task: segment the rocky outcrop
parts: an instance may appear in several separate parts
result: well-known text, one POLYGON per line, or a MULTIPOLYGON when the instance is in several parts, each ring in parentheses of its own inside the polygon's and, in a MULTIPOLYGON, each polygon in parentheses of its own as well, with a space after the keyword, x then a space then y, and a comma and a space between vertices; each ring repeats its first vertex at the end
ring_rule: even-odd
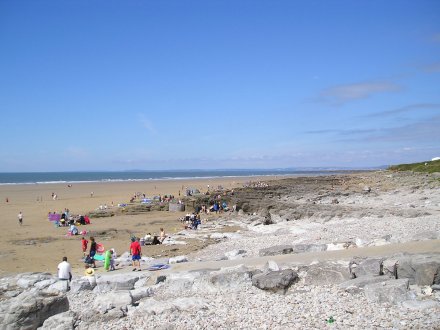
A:
POLYGON ((0 303, 0 324, 6 328, 4 329, 34 329, 42 325, 45 320, 52 316, 69 310, 69 302, 65 294, 55 290, 45 290, 34 290, 24 291, 15 297, 0 303))
POLYGON ((135 288, 135 283, 139 280, 141 276, 136 274, 126 274, 108 275, 96 276, 96 286, 94 290, 97 292, 107 292, 115 290, 131 290, 135 288))
POLYGON ((440 284, 440 254, 420 254, 418 255, 397 255, 384 260, 384 271, 394 277, 401 279, 408 279, 410 284, 427 285, 440 284))

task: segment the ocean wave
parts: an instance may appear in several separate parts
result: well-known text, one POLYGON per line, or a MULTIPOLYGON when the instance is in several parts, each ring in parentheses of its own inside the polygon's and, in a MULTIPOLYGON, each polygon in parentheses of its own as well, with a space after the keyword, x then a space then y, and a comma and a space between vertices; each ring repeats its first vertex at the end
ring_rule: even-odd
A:
POLYGON ((263 177, 268 177, 275 176, 279 177, 296 176, 307 176, 326 175, 346 172, 351 170, 327 170, 293 171, 273 169, 275 170, 229 170, 197 171, 191 170, 187 171, 139 172, 114 172, 110 173, 102 172, 92 172, 40 173, 0 173, 0 185, 28 185, 39 184, 43 185, 50 184, 70 184, 93 183, 118 182, 141 182, 165 180, 193 180, 222 178, 263 177))

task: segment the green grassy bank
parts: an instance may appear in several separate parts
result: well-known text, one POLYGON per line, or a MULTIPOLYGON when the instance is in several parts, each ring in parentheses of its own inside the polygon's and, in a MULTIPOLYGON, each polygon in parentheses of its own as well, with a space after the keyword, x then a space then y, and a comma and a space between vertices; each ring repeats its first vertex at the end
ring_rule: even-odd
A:
POLYGON ((403 164, 390 166, 388 169, 392 171, 407 171, 422 172, 429 173, 440 172, 440 160, 435 160, 437 161, 429 161, 417 163, 409 164, 403 164))

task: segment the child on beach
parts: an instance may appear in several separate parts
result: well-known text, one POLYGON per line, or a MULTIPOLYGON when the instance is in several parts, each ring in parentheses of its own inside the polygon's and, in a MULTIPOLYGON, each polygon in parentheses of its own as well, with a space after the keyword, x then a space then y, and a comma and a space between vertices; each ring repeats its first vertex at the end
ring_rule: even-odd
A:
POLYGON ((163 228, 160 228, 160 235, 159 239, 162 244, 165 239, 166 237, 166 234, 163 228))
POLYGON ((115 269, 115 260, 117 256, 116 255, 115 249, 113 248, 109 251, 111 251, 110 268, 111 271, 114 271, 115 269))
POLYGON ((83 254, 84 258, 87 254, 88 240, 83 237, 82 236, 81 242, 83 254))

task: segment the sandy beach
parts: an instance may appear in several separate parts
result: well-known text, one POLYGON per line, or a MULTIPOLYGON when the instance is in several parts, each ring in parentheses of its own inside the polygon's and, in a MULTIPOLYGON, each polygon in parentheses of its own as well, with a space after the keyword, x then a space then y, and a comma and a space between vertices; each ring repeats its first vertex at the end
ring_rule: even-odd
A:
MULTIPOLYGON (((147 197, 173 195, 178 198, 180 193, 183 197, 182 188, 193 187, 205 193, 209 186, 211 190, 221 185, 227 190, 242 186, 244 182, 266 179, 270 177, 260 178, 235 177, 237 178, 220 178, 177 180, 163 180, 128 182, 110 182, 76 183, 70 187, 66 184, 44 184, 0 185, 0 212, 2 225, 0 233, 0 275, 15 273, 40 271, 56 273, 56 267, 63 256, 67 256, 75 272, 82 272, 83 268, 80 240, 81 236, 67 237, 67 227, 56 228, 47 219, 48 212, 61 212, 67 207, 72 214, 84 214, 106 204, 110 208, 112 203, 116 206, 120 203, 127 203, 136 192, 145 193, 147 197), (20 210, 23 214, 23 226, 19 225, 17 216, 20 210), (52 200, 52 193, 57 194, 57 200, 52 200)), ((147 214, 118 216, 107 218, 92 219, 92 224, 80 228, 88 231, 87 238, 92 235, 107 248, 115 248, 119 254, 128 251, 130 235, 144 236, 148 232, 157 233, 162 226, 169 233, 173 233, 181 229, 181 224, 178 220, 183 213, 153 211, 147 214)), ((182 254, 199 249, 204 243, 194 241, 189 244, 176 247, 162 246, 150 246, 144 248, 144 256, 170 256, 182 254)))

